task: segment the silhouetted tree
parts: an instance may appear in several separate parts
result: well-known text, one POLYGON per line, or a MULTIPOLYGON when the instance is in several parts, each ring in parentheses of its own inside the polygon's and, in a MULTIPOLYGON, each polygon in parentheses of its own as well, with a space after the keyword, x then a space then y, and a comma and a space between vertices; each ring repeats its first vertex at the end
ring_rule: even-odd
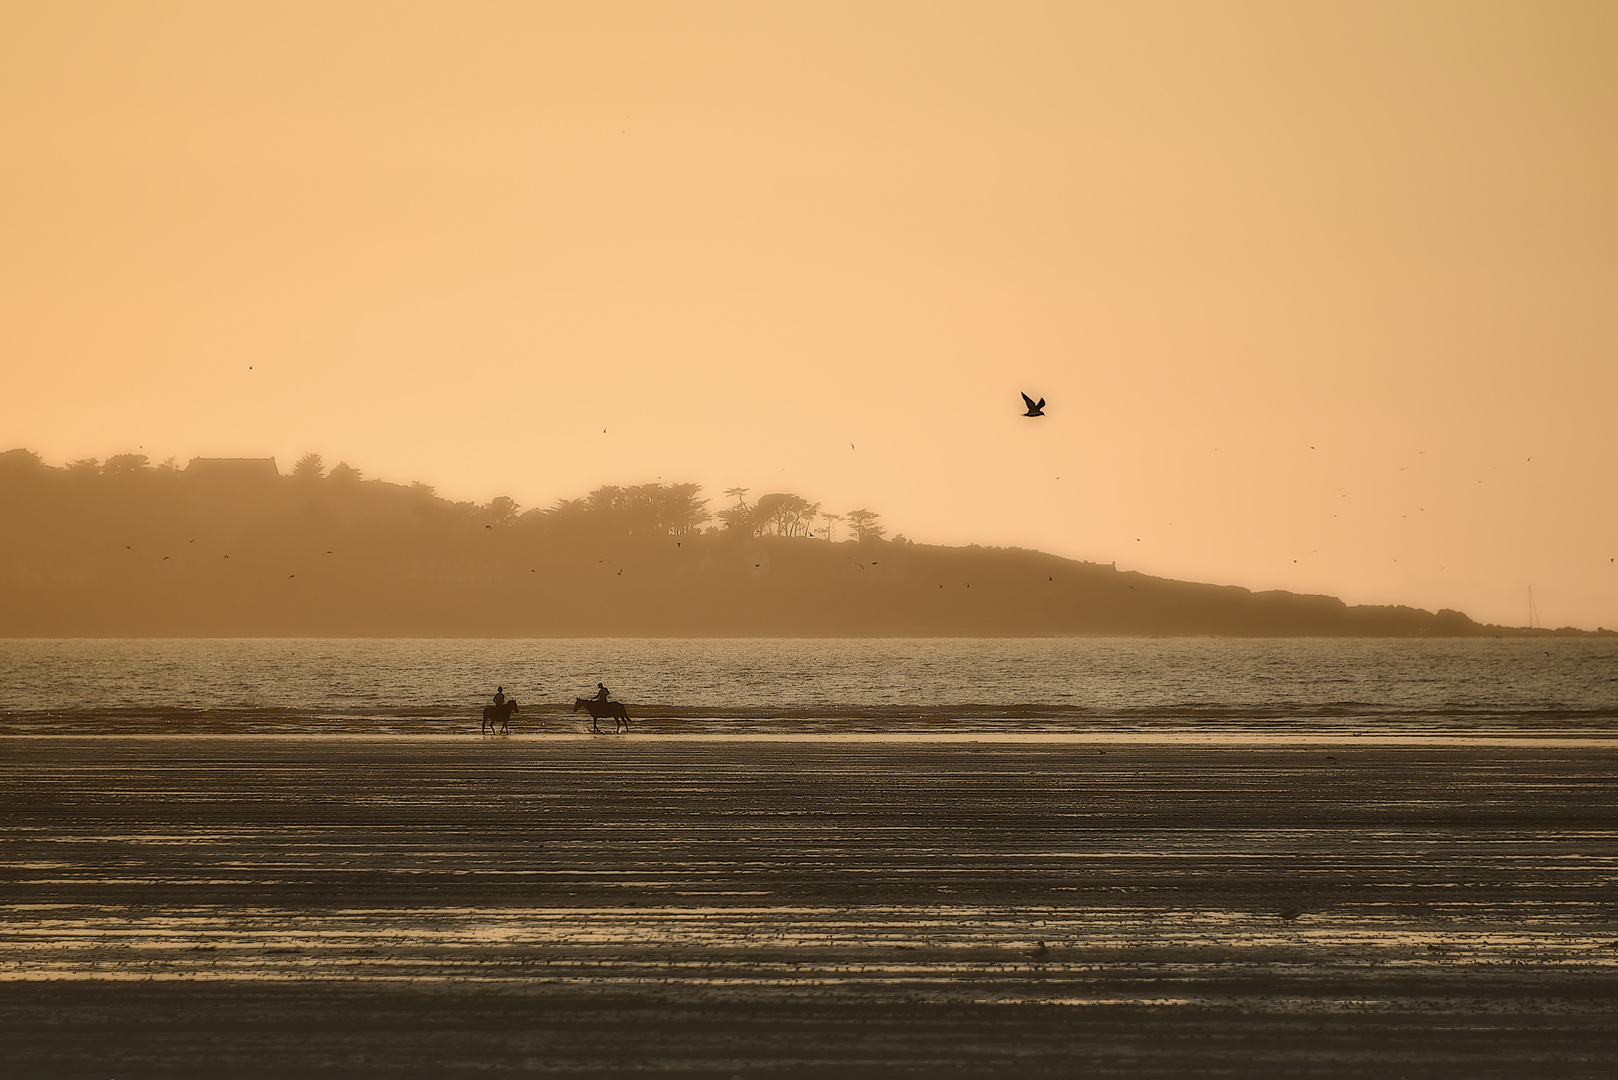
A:
POLYGON ((559 519, 588 519, 592 528, 625 534, 660 534, 683 536, 693 533, 714 516, 706 508, 707 500, 699 498, 700 485, 687 483, 670 485, 652 483, 626 487, 607 485, 590 492, 582 499, 560 499, 547 512, 547 516, 559 519))
POLYGON ((135 453, 127 453, 111 456, 106 462, 102 470, 104 475, 113 476, 125 475, 141 471, 148 467, 148 459, 146 455, 135 453))
POLYGON ((755 530, 755 518, 752 508, 742 504, 724 508, 718 512, 717 517, 728 529, 738 529, 750 534, 755 530))
POLYGON ((703 523, 712 519, 713 515, 706 507, 708 500, 697 498, 702 486, 692 483, 680 483, 661 488, 659 516, 664 528, 672 535, 682 537, 695 533, 703 523))
POLYGON ((745 496, 749 489, 740 487, 735 487, 725 490, 724 495, 727 497, 736 497, 739 505, 745 506, 745 496))
POLYGON ((578 498, 573 499, 561 498, 546 512, 550 515, 562 518, 575 517, 585 514, 590 509, 586 499, 578 498))
POLYGON ((885 532, 885 528, 875 522, 879 514, 863 509, 849 510, 844 516, 855 533, 856 540, 863 540, 867 538, 880 538, 885 532))
POLYGON ((345 484, 359 482, 362 478, 362 472, 344 462, 340 461, 330 472, 328 479, 332 481, 345 484))
POLYGON ((835 514, 823 513, 820 518, 826 523, 825 530, 827 541, 831 542, 835 540, 834 532, 836 523, 843 521, 843 515, 839 514, 835 514))
POLYGON ((613 485, 605 485, 587 494, 585 500, 587 509, 596 513, 610 513, 623 507, 623 488, 613 485))
POLYGON ((43 472, 46 467, 40 455, 27 449, 19 448, 0 453, 0 470, 30 473, 43 472))
POLYGON ((324 474, 323 458, 319 453, 311 452, 302 456, 297 462, 292 473, 293 477, 301 481, 308 482, 321 479, 324 474))
POLYGON ((67 467, 68 473, 80 476, 99 475, 102 470, 99 461, 94 458, 85 458, 73 461, 67 467))
POLYGON ((517 517, 520 505, 507 496, 500 496, 492 500, 487 509, 487 514, 492 524, 501 525, 508 524, 517 517))
POLYGON ((818 512, 820 504, 811 504, 799 495, 788 493, 771 493, 760 497, 754 508, 755 530, 761 533, 772 532, 777 535, 788 537, 804 535, 808 532, 809 523, 818 512))

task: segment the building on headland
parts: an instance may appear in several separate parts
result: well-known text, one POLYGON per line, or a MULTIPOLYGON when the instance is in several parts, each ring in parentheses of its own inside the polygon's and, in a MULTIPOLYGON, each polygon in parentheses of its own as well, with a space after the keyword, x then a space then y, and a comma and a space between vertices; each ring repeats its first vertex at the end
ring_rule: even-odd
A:
POLYGON ((278 479, 280 475, 274 458, 216 458, 194 457, 189 462, 184 472, 187 477, 214 482, 240 483, 249 482, 266 482, 278 479))

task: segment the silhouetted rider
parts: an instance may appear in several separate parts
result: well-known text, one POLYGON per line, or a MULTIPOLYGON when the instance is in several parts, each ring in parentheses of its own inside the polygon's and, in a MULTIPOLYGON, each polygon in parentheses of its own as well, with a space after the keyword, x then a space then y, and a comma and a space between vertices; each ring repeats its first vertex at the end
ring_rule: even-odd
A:
POLYGON ((497 686, 497 692, 492 698, 496 706, 503 706, 506 700, 503 690, 503 686, 497 686))
POLYGON ((599 701, 607 701, 611 692, 603 684, 598 682, 598 691, 595 699, 599 701))

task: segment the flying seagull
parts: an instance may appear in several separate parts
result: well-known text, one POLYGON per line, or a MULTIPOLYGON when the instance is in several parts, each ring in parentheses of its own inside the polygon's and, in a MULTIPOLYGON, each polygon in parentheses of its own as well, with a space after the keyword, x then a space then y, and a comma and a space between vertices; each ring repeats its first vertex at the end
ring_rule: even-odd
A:
POLYGON ((1043 410, 1045 406, 1045 401, 1042 397, 1037 403, 1025 393, 1021 395, 1026 405, 1028 410, 1022 415, 1030 417, 1036 417, 1043 416, 1043 410))

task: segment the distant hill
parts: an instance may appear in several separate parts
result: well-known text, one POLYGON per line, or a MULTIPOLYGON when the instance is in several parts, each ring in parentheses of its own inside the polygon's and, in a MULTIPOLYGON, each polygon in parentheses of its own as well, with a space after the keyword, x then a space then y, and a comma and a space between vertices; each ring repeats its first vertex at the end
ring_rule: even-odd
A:
POLYGON ((791 495, 771 495, 710 514, 695 485, 608 488, 526 514, 507 498, 482 506, 439 499, 430 488, 365 480, 345 465, 328 474, 311 458, 285 477, 270 459, 195 459, 188 467, 152 466, 136 454, 53 469, 27 450, 0 454, 0 636, 963 636, 1124 635, 1343 636, 1479 636, 1530 631, 1481 625, 1460 612, 1346 605, 1334 598, 1173 581, 1021 549, 934 546, 882 538, 873 513, 858 519, 863 538, 832 542, 812 527, 818 507, 791 495))

